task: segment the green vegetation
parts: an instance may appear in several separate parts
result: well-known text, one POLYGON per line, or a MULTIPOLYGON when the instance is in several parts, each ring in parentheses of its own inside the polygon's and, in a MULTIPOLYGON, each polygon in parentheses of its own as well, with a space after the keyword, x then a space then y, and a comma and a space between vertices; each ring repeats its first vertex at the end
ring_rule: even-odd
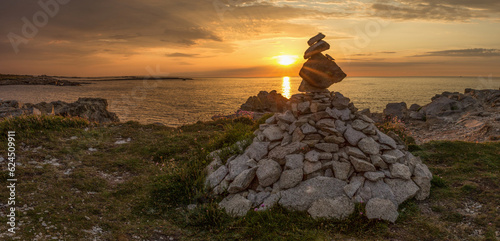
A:
MULTIPOLYGON (((400 205, 400 215, 396 224, 367 219, 362 205, 356 205, 356 212, 343 222, 332 220, 312 220, 306 213, 288 211, 278 206, 264 212, 251 211, 244 218, 232 218, 217 208, 218 199, 210 195, 203 187, 204 169, 210 162, 207 154, 222 147, 223 160, 242 151, 249 143, 258 124, 246 118, 198 123, 177 128, 171 128, 154 125, 142 125, 136 122, 100 125, 75 118, 49 117, 21 117, 0 122, 2 132, 13 130, 17 131, 16 145, 18 160, 22 165, 17 167, 18 189, 17 217, 22 223, 16 236, 22 240, 49 240, 53 237, 65 240, 134 240, 139 239, 156 240, 172 238, 186 240, 317 240, 347 239, 376 240, 388 239, 403 240, 496 240, 500 226, 498 211, 500 204, 500 143, 431 142, 420 146, 412 145, 411 150, 429 166, 433 174, 431 197, 424 201, 412 200, 400 205), (123 144, 114 143, 129 138, 130 142, 123 144)), ((7 143, 5 138, 0 138, 0 155, 6 157, 7 143)), ((1 170, 0 185, 6 186, 7 171, 1 170)), ((8 197, 8 189, 1 188, 0 197, 8 197)), ((7 221, 5 215, 0 217, 2 224, 7 221)), ((9 240, 8 236, 1 236, 0 240, 9 240)))
POLYGON ((411 133, 406 126, 403 121, 402 121, 396 117, 393 118, 388 120, 382 123, 376 123, 377 128, 383 132, 385 133, 394 132, 407 146, 416 145, 415 140, 411 135, 411 133))

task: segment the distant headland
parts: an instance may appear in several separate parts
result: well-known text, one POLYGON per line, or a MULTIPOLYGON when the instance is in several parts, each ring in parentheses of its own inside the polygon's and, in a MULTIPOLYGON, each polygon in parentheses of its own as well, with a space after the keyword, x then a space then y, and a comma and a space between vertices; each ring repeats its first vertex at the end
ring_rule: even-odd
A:
POLYGON ((66 86, 80 86, 83 84, 92 84, 87 82, 81 82, 84 81, 114 81, 137 80, 142 80, 149 79, 153 78, 157 80, 192 80, 192 78, 180 77, 148 76, 118 76, 96 77, 80 77, 72 76, 70 77, 66 76, 28 75, 1 74, 0 74, 0 85, 43 85, 66 86))

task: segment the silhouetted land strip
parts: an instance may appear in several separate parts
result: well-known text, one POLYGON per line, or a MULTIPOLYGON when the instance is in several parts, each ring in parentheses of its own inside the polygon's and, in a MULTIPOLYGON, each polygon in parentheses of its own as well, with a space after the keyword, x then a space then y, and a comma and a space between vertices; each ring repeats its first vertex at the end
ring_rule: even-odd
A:
POLYGON ((51 76, 41 75, 42 76, 22 75, 16 75, 0 74, 0 85, 43 85, 66 86, 79 86, 83 84, 90 84, 88 83, 80 82, 64 80, 58 79, 51 76))
POLYGON ((55 78, 67 80, 76 79, 76 80, 95 81, 115 81, 136 80, 146 80, 150 79, 161 80, 194 80, 191 78, 181 77, 177 77, 151 76, 117 76, 95 77, 76 77, 58 76, 54 76, 55 78))
POLYGON ((80 82, 83 81, 109 81, 144 80, 152 79, 159 80, 192 80, 192 78, 174 77, 158 77, 136 76, 122 76, 100 77, 77 77, 55 76, 39 75, 41 76, 26 75, 22 75, 0 74, 0 85, 43 85, 66 86, 80 86, 84 84, 92 84, 87 82, 80 82))

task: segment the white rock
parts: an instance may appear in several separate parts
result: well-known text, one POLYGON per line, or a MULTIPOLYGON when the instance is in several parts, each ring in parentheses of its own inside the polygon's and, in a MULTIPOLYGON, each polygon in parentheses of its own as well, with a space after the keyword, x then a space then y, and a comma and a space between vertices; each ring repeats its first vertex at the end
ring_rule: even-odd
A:
POLYGON ((272 194, 265 199, 262 204, 258 207, 258 211, 264 211, 272 207, 278 202, 281 197, 282 196, 278 193, 274 194, 272 194))
POLYGON ((267 198, 272 194, 268 192, 260 192, 256 193, 249 193, 248 197, 246 198, 252 202, 252 206, 257 206, 262 204, 266 198, 267 198))
POLYGON ((319 155, 319 159, 322 160, 332 160, 333 156, 333 154, 329 152, 321 152, 319 155))
POLYGON ((373 198, 368 201, 368 202, 365 209, 366 209, 366 214, 369 220, 370 219, 380 219, 389 221, 393 223, 396 221, 399 214, 397 211, 397 209, 396 205, 392 202, 390 200, 378 198, 373 198))
POLYGON ((287 123, 290 124, 297 120, 296 119, 292 112, 293 111, 288 110, 283 114, 279 114, 277 115, 277 119, 287 123))
POLYGON ((312 162, 318 162, 319 160, 320 153, 314 150, 310 151, 305 154, 305 160, 312 162))
POLYGON ((360 187, 360 188, 356 194, 354 198, 357 201, 361 202, 361 201, 366 203, 367 201, 371 199, 372 195, 372 193, 371 188, 370 188, 366 186, 362 186, 364 187, 360 187))
POLYGON ((377 134, 379 138, 379 142, 382 144, 383 144, 390 146, 392 149, 396 149, 397 146, 396 141, 384 133, 378 130, 377 129, 377 134))
POLYGON ((332 163, 332 167, 335 177, 341 180, 347 180, 348 177, 351 169, 351 164, 347 162, 343 162, 335 161, 333 162, 332 163))
POLYGON ((231 193, 237 193, 245 190, 251 183, 255 176, 257 168, 255 167, 244 171, 237 176, 229 186, 228 188, 228 192, 231 193))
POLYGON ((330 168, 329 168, 325 170, 325 172, 324 176, 327 177, 334 177, 333 170, 330 168))
POLYGON ((303 143, 299 142, 292 142, 291 144, 284 146, 278 146, 273 149, 269 152, 268 157, 274 159, 272 160, 281 161, 285 162, 284 161, 286 156, 290 154, 295 154, 299 152, 303 149, 307 147, 307 145, 303 143))
POLYGON ((354 169, 358 172, 365 172, 376 171, 376 169, 374 165, 368 162, 357 158, 352 156, 349 157, 351 163, 354 167, 354 169))
POLYGON ((301 113, 306 113, 310 111, 310 102, 308 101, 304 101, 306 102, 302 102, 298 103, 297 108, 297 110, 301 113))
POLYGON ((308 209, 308 213, 314 218, 324 218, 342 220, 346 218, 354 212, 354 203, 350 199, 345 196, 341 196, 333 199, 331 198, 325 198, 319 199, 312 203, 311 207, 308 209))
POLYGON ((314 201, 323 198, 333 198, 338 197, 344 195, 343 187, 347 184, 343 181, 339 180, 335 178, 323 177, 319 176, 302 182, 298 185, 296 187, 281 191, 281 199, 279 200, 279 204, 288 209, 300 211, 304 211, 308 209, 314 201))
POLYGON ((233 160, 228 163, 229 171, 228 180, 233 180, 242 172, 250 168, 248 165, 248 160, 250 159, 247 155, 243 154, 237 157, 233 160))
POLYGON ((381 157, 385 163, 391 164, 396 163, 397 160, 395 156, 390 155, 386 154, 382 155, 381 157))
POLYGON ((224 179, 225 180, 222 180, 220 184, 214 188, 213 189, 213 193, 217 195, 224 194, 222 193, 226 192, 228 188, 230 183, 229 181, 224 179))
POLYGON ((302 169, 303 167, 304 155, 302 154, 293 154, 285 156, 286 165, 285 163, 285 170, 292 169, 302 169))
POLYGON ((347 129, 347 127, 345 123, 346 122, 344 122, 340 120, 336 120, 335 123, 336 128, 340 133, 344 134, 344 133, 347 129))
POLYGON ((339 146, 337 144, 331 143, 319 143, 314 146, 314 147, 325 152, 338 152, 339 150, 339 146))
POLYGON ((226 166, 222 166, 217 169, 217 170, 213 172, 206 178, 205 185, 209 188, 213 188, 217 186, 225 178, 228 173, 228 169, 226 166))
POLYGON ((319 170, 322 168, 322 163, 318 161, 319 162, 315 162, 305 161, 304 164, 303 170, 305 175, 310 174, 319 170))
POLYGON ((221 162, 220 158, 214 158, 212 162, 206 167, 205 166, 205 171, 207 174, 207 176, 209 176, 214 172, 220 167, 223 165, 222 160, 221 162))
POLYGON ((268 127, 263 131, 263 133, 269 141, 277 141, 282 139, 283 137, 283 132, 281 128, 276 125, 272 125, 268 127))
POLYGON ((348 185, 344 186, 344 191, 347 195, 351 199, 354 195, 363 184, 365 180, 365 178, 361 176, 355 176, 353 177, 352 177, 348 185))
POLYGON ((274 183, 279 180, 280 176, 282 170, 280 165, 276 162, 270 159, 264 159, 260 161, 259 160, 258 167, 256 174, 258 179, 261 186, 266 187, 271 185, 274 183))
POLYGON ((301 169, 292 169, 290 170, 286 170, 282 173, 280 178, 279 185, 282 189, 286 189, 294 187, 300 183, 302 181, 303 177, 303 170, 301 169))
POLYGON ((420 188, 415 197, 418 200, 423 200, 427 198, 430 194, 432 175, 427 166, 423 164, 418 163, 415 167, 414 172, 414 176, 412 179, 420 188))
POLYGON ((344 134, 345 139, 353 146, 357 146, 359 141, 362 139, 367 137, 365 134, 359 131, 355 130, 349 125, 347 125, 347 128, 344 134))
MULTIPOLYGON (((404 153, 399 150, 388 150, 383 152, 383 155, 389 155, 395 157, 398 162, 405 156, 404 153)), ((385 159, 384 160, 385 162, 385 159)))
POLYGON ((309 134, 317 133, 317 129, 308 123, 307 123, 303 125, 302 124, 301 129, 302 133, 306 135, 309 134))
POLYGON ((397 202, 394 194, 392 190, 383 180, 379 180, 375 182, 369 181, 367 179, 363 185, 371 189, 373 199, 374 198, 380 198, 390 200, 397 206, 397 202))
POLYGON ((390 166, 391 175, 395 178, 399 178, 408 180, 409 179, 410 179, 412 174, 411 173, 409 167, 403 164, 397 163, 395 163, 390 166))
POLYGON ((387 169, 388 167, 386 163, 385 163, 380 155, 372 155, 371 154, 370 159, 372 163, 376 167, 378 167, 382 169, 387 169))
POLYGON ((420 188, 411 180, 395 179, 391 179, 387 178, 386 180, 385 178, 385 183, 390 187, 394 194, 398 205, 409 199, 413 198, 419 190, 420 188))
POLYGON ((347 154, 347 155, 362 159, 366 159, 367 157, 360 149, 355 147, 347 146, 346 148, 345 146, 345 150, 347 154))
POLYGON ((369 155, 372 155, 379 154, 380 150, 380 147, 378 143, 370 137, 368 137, 361 139, 358 143, 358 147, 365 153, 369 155))
POLYGON ((246 149, 245 154, 249 157, 257 161, 261 160, 264 156, 268 154, 268 147, 270 143, 268 142, 254 142, 246 149))
POLYGON ((246 215, 246 214, 250 209, 253 203, 241 195, 239 194, 235 194, 237 195, 227 197, 224 199, 219 203, 219 207, 225 210, 230 216, 235 217, 241 217, 246 215))
POLYGON ((276 122, 276 115, 274 115, 272 116, 267 119, 266 119, 265 123, 268 124, 275 124, 276 122))
POLYGON ((317 122, 316 121, 316 126, 319 128, 335 128, 335 120, 331 119, 322 119, 317 122))
POLYGON ((358 120, 353 121, 352 126, 355 130, 361 131, 366 128, 369 127, 370 124, 358 119, 358 120))
POLYGON ((285 146, 291 143, 292 141, 292 135, 289 134, 285 132, 283 135, 283 138, 280 144, 281 146, 285 146))
POLYGON ((364 177, 369 180, 374 182, 382 179, 386 176, 385 175, 384 173, 379 171, 380 172, 366 172, 364 173, 364 177))

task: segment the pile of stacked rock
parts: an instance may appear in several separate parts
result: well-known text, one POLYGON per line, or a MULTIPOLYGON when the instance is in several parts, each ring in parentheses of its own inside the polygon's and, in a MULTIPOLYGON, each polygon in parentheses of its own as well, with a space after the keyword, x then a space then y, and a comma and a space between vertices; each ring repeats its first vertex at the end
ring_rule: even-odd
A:
POLYGON ((387 220, 393 222, 398 218, 397 207, 404 201, 414 197, 420 201, 429 196, 432 175, 427 167, 419 158, 412 155, 400 139, 391 137, 379 131, 370 118, 358 112, 350 100, 339 93, 326 90, 332 83, 341 81, 345 76, 341 69, 330 59, 318 57, 328 44, 320 39, 325 36, 321 34, 308 41, 312 46, 306 53, 305 58, 312 56, 304 65, 301 75, 304 79, 302 86, 306 93, 294 95, 289 102, 289 110, 284 113, 277 113, 260 126, 251 145, 240 155, 229 159, 224 165, 216 160, 212 163, 205 183, 217 195, 228 194, 218 205, 233 216, 244 216, 250 209, 265 210, 277 204, 291 210, 306 211, 314 218, 331 218, 342 219, 354 212, 354 203, 366 202, 366 217, 387 220), (306 68, 321 69, 327 73, 305 70, 306 68))

